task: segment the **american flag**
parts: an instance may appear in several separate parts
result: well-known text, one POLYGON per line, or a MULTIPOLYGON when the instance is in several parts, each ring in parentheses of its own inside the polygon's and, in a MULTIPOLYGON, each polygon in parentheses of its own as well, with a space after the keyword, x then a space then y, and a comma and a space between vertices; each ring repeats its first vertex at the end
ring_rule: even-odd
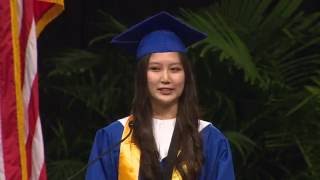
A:
POLYGON ((41 126, 39 115, 38 92, 37 53, 37 38, 46 25, 58 15, 64 9, 63 0, 0 0, 0 180, 42 180, 47 179, 44 154, 44 149, 41 126))

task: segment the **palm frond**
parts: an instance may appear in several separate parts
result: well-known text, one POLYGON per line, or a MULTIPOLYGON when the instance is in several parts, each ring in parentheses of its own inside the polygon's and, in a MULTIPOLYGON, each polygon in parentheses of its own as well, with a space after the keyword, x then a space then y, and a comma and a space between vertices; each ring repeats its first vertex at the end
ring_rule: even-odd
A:
POLYGON ((208 49, 217 48, 221 50, 220 60, 222 61, 226 59, 232 59, 237 67, 243 69, 245 72, 245 79, 250 82, 260 79, 255 66, 252 60, 249 50, 245 44, 241 39, 232 29, 228 24, 218 12, 213 13, 208 11, 206 11, 195 13, 191 11, 187 10, 181 10, 182 16, 191 24, 204 31, 208 33, 208 38, 203 42, 205 45, 202 55, 206 52, 208 52, 208 49))

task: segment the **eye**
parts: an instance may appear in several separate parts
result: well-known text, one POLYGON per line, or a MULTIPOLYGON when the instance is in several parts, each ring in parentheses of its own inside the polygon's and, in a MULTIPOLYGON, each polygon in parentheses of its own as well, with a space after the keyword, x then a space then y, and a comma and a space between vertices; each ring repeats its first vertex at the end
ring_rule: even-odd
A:
POLYGON ((149 65, 148 70, 152 71, 156 71, 154 72, 159 71, 160 71, 160 67, 156 66, 150 66, 149 65))
POLYGON ((182 71, 182 67, 176 66, 175 67, 171 67, 170 70, 173 72, 177 72, 182 71))

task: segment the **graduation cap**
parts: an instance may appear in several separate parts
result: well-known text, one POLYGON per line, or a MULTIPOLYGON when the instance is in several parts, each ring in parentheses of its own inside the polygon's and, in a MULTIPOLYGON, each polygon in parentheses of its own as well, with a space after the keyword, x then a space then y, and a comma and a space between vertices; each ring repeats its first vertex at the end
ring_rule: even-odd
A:
POLYGON ((111 43, 115 44, 127 50, 132 53, 136 53, 136 58, 139 59, 148 54, 158 52, 186 52, 186 48, 191 45, 207 37, 207 35, 203 33, 198 31, 192 27, 184 23, 175 17, 168 13, 163 11, 142 21, 138 24, 134 25, 124 32, 123 32, 112 39, 111 43))

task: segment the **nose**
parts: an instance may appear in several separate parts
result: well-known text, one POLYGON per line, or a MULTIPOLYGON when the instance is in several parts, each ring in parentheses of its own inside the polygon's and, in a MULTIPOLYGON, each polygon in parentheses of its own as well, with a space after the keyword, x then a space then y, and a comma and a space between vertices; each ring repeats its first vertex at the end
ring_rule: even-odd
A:
POLYGON ((167 70, 163 70, 161 77, 161 83, 167 84, 170 83, 169 71, 167 70))

